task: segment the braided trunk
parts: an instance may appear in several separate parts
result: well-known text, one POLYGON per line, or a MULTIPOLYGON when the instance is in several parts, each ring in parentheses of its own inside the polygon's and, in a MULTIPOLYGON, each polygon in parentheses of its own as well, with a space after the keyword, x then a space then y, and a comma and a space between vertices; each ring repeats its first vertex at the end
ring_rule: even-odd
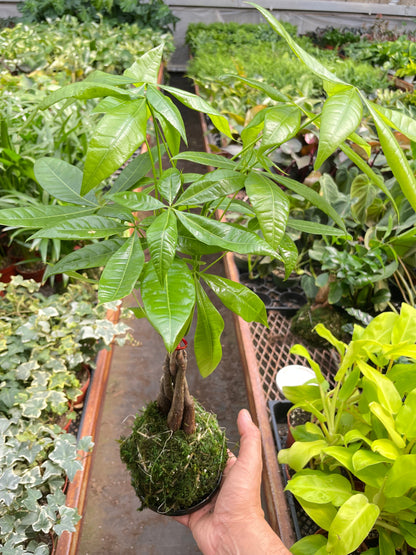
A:
POLYGON ((186 378, 187 358, 186 350, 177 350, 166 355, 157 403, 160 410, 167 418, 168 427, 173 431, 181 429, 189 436, 195 432, 195 410, 193 398, 190 395, 186 378))

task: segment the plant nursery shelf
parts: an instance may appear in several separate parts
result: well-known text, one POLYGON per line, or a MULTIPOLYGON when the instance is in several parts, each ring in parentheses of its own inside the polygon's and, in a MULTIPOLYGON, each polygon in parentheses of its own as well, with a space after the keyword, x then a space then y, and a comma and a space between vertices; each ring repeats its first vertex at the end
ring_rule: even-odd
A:
MULTIPOLYGON (((270 415, 268 405, 269 401, 282 398, 275 381, 277 371, 284 366, 291 364, 304 364, 302 357, 289 353, 293 344, 301 342, 290 332, 290 320, 278 311, 270 311, 268 315, 269 329, 258 323, 249 324, 240 318, 235 316, 236 330, 243 367, 246 387, 251 411, 261 431, 264 463, 263 478, 263 486, 267 511, 271 526, 279 535, 286 546, 291 546, 295 540, 294 531, 289 509, 284 491, 284 480, 277 460, 275 443, 270 422, 270 415)), ((328 375, 328 380, 334 374, 338 360, 332 351, 308 348, 312 357, 322 368, 326 368, 328 375)), ((227 253, 225 260, 225 269, 228 278, 239 282, 239 273, 232 253, 227 253)))

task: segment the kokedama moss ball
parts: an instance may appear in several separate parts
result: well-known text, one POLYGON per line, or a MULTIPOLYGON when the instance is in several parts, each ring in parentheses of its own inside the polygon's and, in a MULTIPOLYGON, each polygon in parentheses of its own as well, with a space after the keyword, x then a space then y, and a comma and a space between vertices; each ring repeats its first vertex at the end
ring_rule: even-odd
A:
POLYGON ((202 501, 216 489, 228 458, 225 434, 219 426, 215 415, 204 410, 199 404, 195 402, 196 432, 188 436, 181 430, 173 432, 168 428, 165 417, 159 411, 156 402, 152 402, 140 413, 136 415, 131 434, 126 438, 122 437, 120 441, 120 455, 131 475, 131 483, 142 503, 141 509, 148 507, 160 513, 167 514, 188 509, 202 501))

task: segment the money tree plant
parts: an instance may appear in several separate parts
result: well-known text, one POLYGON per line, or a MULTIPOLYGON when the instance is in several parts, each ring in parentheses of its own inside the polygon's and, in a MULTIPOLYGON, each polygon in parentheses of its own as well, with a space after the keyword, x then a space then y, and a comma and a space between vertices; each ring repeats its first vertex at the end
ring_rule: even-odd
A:
MULTIPOLYGON (((56 200, 56 204, 21 206, 0 211, 0 223, 13 228, 22 227, 33 232, 32 238, 79 240, 82 246, 48 267, 44 278, 60 273, 76 277, 91 268, 102 268, 98 283, 99 303, 118 300, 135 292, 137 304, 132 309, 137 318, 145 317, 162 337, 166 350, 160 393, 156 403, 157 411, 172 434, 179 431, 189 438, 197 437, 199 408, 189 392, 186 379, 186 351, 180 348, 196 316, 194 347, 196 363, 202 376, 209 376, 223 357, 220 338, 225 323, 205 290, 210 288, 226 307, 247 321, 256 321, 268 325, 264 303, 248 288, 212 272, 213 265, 229 251, 243 254, 266 256, 284 262, 288 276, 297 258, 296 246, 285 229, 289 226, 309 232, 344 235, 344 223, 328 202, 304 185, 286 178, 284 185, 302 195, 326 213, 337 225, 327 226, 289 219, 290 198, 280 185, 282 177, 273 172, 267 153, 294 133, 293 126, 271 120, 276 134, 264 122, 246 131, 244 148, 237 159, 227 159, 200 152, 180 152, 187 139, 184 122, 173 98, 189 108, 207 114, 218 130, 230 137, 231 132, 225 117, 196 95, 157 82, 163 47, 159 46, 146 53, 121 75, 112 75, 97 71, 81 82, 68 85, 50 94, 38 107, 43 111, 59 101, 64 105, 77 99, 99 99, 94 111, 98 119, 94 135, 89 144, 83 169, 56 158, 46 157, 35 161, 34 172, 39 185, 56 200), (185 174, 177 167, 180 159, 192 160, 212 170, 200 174, 185 174), (249 200, 243 203, 235 197, 244 188, 249 200), (242 214, 238 224, 226 216, 230 212, 242 214), (112 177, 120 167, 124 168, 116 178, 112 177), (154 137, 150 144, 149 129, 154 137)), ((121 446, 122 457, 131 467, 138 464, 128 449, 129 441, 125 439, 121 446)), ((226 458, 223 434, 219 434, 221 447, 213 450, 224 466, 226 458)), ((178 509, 156 500, 162 513, 178 509)), ((153 504, 135 488, 146 505, 153 504)), ((153 432, 145 434, 139 431, 136 436, 155 436, 153 432)), ((214 484, 218 479, 218 472, 212 472, 214 484)), ((140 478, 150 475, 144 469, 140 478)), ((203 495, 198 489, 196 501, 203 495)), ((199 474, 196 482, 204 482, 199 474)), ((295 127, 302 125, 299 117, 295 127)), ((135 444, 131 452, 138 453, 135 444)))

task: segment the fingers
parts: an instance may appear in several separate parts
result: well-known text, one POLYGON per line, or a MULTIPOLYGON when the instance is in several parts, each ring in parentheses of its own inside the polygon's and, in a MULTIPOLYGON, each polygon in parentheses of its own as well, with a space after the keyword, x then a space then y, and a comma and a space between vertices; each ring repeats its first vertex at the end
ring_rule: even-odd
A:
POLYGON ((237 422, 238 428, 241 438, 240 445, 240 449, 238 457, 238 461, 246 467, 248 471, 254 475, 258 475, 261 473, 262 463, 262 456, 261 437, 260 432, 256 425, 252 421, 250 413, 246 409, 242 409, 238 416, 237 422))

